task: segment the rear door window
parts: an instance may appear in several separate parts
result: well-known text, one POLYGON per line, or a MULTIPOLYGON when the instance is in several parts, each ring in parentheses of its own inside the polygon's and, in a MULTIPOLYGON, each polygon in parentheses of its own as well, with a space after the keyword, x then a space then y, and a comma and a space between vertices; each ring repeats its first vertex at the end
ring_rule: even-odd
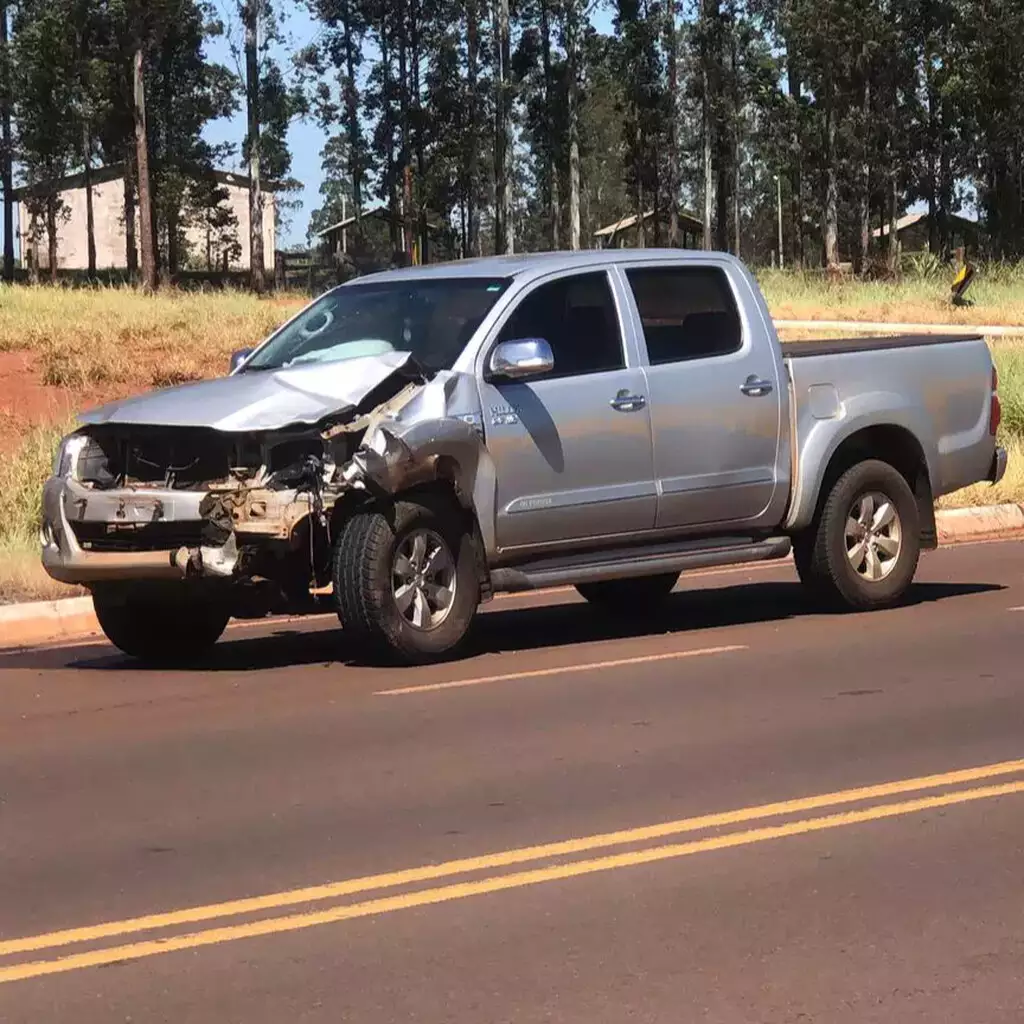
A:
POLYGON ((735 301, 724 271, 713 267, 638 267, 626 269, 626 276, 634 297, 642 326, 650 364, 659 365, 729 355, 742 347, 742 329, 735 301))

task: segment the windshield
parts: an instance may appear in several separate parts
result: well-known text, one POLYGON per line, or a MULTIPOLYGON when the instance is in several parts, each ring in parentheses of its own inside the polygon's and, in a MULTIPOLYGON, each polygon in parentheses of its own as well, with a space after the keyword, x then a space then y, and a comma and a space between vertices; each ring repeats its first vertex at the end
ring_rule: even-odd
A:
POLYGON ((335 289, 318 300, 254 355, 242 371, 279 369, 294 366, 332 362, 393 352, 408 352, 427 371, 450 369, 487 313, 512 282, 510 278, 457 278, 441 279, 411 279, 361 283, 335 289))

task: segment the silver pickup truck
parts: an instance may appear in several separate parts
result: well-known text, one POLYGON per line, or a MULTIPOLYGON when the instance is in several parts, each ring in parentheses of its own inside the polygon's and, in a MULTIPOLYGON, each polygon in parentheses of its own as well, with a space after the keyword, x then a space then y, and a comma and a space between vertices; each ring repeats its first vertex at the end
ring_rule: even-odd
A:
POLYGON ((995 442, 1000 413, 995 369, 982 336, 919 336, 780 344, 760 289, 743 264, 723 253, 641 250, 490 258, 386 272, 355 280, 316 299, 253 350, 235 353, 229 375, 112 403, 87 413, 61 447, 43 494, 42 560, 51 577, 88 587, 106 636, 127 654, 156 662, 193 658, 215 643, 230 619, 335 607, 347 636, 367 653, 409 663, 450 656, 464 640, 479 605, 497 593, 572 584, 590 602, 616 614, 641 614, 666 597, 684 570, 793 556, 800 579, 837 608, 876 609, 899 601, 915 575, 921 550, 937 545, 933 499, 973 483, 1001 479, 1007 455, 995 442))

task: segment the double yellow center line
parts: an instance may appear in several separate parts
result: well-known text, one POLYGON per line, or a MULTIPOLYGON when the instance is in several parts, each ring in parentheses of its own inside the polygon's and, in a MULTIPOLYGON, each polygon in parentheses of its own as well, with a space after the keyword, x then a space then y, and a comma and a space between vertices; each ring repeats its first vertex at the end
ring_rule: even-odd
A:
POLYGON ((267 936, 581 876, 901 816, 1024 792, 1024 777, 981 786, 972 784, 1024 774, 1024 759, 869 786, 473 857, 276 893, 9 940, 0 941, 0 984, 249 938, 267 936), (403 889, 398 893, 314 909, 308 905, 340 901, 347 897, 389 889, 403 889), (757 821, 758 827, 720 832, 682 842, 657 842, 689 833, 720 830, 757 821), (196 930, 184 930, 184 926, 244 917, 242 921, 196 930), (422 883, 461 877, 477 876, 435 887, 415 888, 422 883), (592 858, 585 855, 619 846, 633 848, 592 858), (896 801, 886 799, 939 789, 943 791, 896 801), (825 808, 833 813, 801 818, 795 816, 825 808), (140 935, 138 939, 111 945, 105 940, 140 935), (25 959, 28 955, 45 951, 50 955, 40 959, 25 959), (280 911, 299 906, 306 908, 292 914, 280 911), (762 823, 777 818, 789 819, 772 825, 762 823), (533 865, 524 870, 506 871, 519 865, 533 865), (868 805, 839 811, 835 809, 856 804, 868 805))

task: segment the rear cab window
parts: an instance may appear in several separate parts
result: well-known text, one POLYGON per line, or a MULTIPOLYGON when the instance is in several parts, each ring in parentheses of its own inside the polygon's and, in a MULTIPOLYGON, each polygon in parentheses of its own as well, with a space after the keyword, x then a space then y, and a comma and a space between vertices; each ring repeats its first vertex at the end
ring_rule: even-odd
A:
POLYGON ((725 356, 739 351, 743 342, 742 326, 735 300, 724 270, 714 267, 653 266, 625 268, 625 274, 635 301, 650 365, 660 365, 725 356))

